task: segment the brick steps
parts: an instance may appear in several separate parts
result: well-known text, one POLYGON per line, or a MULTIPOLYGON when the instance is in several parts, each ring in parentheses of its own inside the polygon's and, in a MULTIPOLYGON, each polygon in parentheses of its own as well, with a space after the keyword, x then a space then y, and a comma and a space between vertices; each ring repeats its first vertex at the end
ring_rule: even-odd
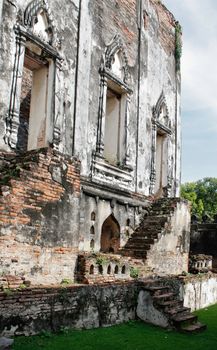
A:
POLYGON ((161 234, 165 227, 165 225, 175 208, 174 204, 174 200, 167 199, 163 198, 153 203, 149 211, 149 215, 146 215, 143 219, 140 225, 135 230, 133 234, 129 239, 124 247, 120 250, 120 254, 127 256, 134 256, 145 260, 147 257, 147 253, 151 248, 160 238, 161 234))
POLYGON ((171 327, 174 328, 180 332, 192 333, 201 332, 206 329, 206 325, 201 324, 198 320, 197 316, 191 313, 191 310, 183 305, 183 300, 179 300, 176 294, 172 291, 170 287, 164 284, 164 279, 150 279, 148 280, 144 281, 142 289, 149 292, 152 297, 154 307, 164 314, 168 321, 171 327))
POLYGON ((192 324, 182 327, 181 332, 186 333, 199 333, 207 329, 207 326, 199 322, 195 322, 197 323, 192 324))

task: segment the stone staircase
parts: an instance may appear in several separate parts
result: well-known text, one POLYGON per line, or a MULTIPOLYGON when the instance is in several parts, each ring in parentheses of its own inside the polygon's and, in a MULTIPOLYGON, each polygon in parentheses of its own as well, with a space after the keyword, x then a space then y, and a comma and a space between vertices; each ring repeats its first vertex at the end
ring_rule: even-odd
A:
POLYGON ((160 279, 152 279, 148 280, 140 281, 140 290, 144 292, 149 294, 152 300, 153 307, 163 316, 166 321, 165 326, 175 329, 180 332, 191 333, 195 333, 204 331, 207 326, 199 322, 197 316, 191 313, 191 309, 183 306, 183 300, 179 300, 177 294, 173 292, 170 286, 166 286, 163 279, 159 278, 160 279))
POLYGON ((167 226, 168 220, 172 215, 175 209, 177 204, 180 200, 179 198, 162 198, 153 203, 149 208, 149 213, 145 216, 140 224, 129 239, 124 247, 120 250, 120 254, 126 256, 130 256, 136 258, 145 260, 147 256, 147 252, 150 250, 151 246, 157 242, 161 236, 162 232, 167 226))

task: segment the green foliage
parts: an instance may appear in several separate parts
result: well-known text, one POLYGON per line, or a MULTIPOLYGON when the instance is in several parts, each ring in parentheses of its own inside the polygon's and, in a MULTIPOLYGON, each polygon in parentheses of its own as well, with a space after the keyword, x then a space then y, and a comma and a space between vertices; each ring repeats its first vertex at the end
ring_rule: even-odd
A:
POLYGON ((180 69, 180 62, 182 54, 182 29, 180 24, 178 23, 180 22, 176 22, 175 31, 175 52, 176 66, 176 70, 179 71, 180 69))
POLYGON ((16 167, 10 168, 10 167, 5 170, 6 169, 3 169, 0 180, 0 185, 7 185, 12 178, 16 178, 15 179, 19 177, 21 168, 20 167, 18 164, 16 167))
POLYGON ((217 212, 217 178, 212 178, 208 177, 203 179, 196 182, 187 183, 181 186, 181 197, 186 199, 190 201, 192 205, 192 214, 197 215, 200 219, 204 213, 208 214, 212 218, 217 212))
POLYGON ((103 256, 98 256, 96 259, 96 264, 99 265, 105 265, 109 262, 107 258, 103 256))
POLYGON ((134 267, 131 267, 130 270, 130 277, 133 278, 138 278, 139 274, 139 269, 134 267))
POLYGON ((28 287, 24 284, 20 284, 19 287, 19 289, 23 289, 22 290, 27 288, 28 287))
POLYGON ((3 292, 8 296, 11 296, 13 294, 14 290, 9 288, 3 288, 3 292))
POLYGON ((72 280, 70 279, 64 278, 63 280, 62 278, 61 285, 69 285, 73 284, 72 280))

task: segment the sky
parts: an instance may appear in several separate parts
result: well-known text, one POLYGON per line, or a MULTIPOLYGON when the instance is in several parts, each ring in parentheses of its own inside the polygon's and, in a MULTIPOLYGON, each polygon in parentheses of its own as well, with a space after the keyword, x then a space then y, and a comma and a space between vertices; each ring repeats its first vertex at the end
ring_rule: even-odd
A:
POLYGON ((217 0, 162 0, 166 7, 172 12, 183 28, 183 34, 182 75, 182 183, 199 180, 205 177, 217 177, 217 0))

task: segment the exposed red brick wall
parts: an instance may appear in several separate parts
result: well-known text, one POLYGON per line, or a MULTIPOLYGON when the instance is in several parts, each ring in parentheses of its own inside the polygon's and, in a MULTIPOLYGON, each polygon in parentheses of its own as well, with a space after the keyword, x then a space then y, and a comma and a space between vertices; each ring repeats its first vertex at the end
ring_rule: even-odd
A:
POLYGON ((46 284, 60 282, 64 278, 74 279, 74 270, 77 258, 78 242, 79 211, 80 195, 80 163, 76 160, 49 149, 40 149, 42 150, 31 151, 21 156, 2 155, 3 161, 0 190, 0 220, 1 224, 0 239, 0 250, 1 272, 5 275, 23 276, 34 284, 42 283, 46 284))
POLYGON ((6 169, 3 169, 2 182, 7 182, 5 185, 0 185, 0 211, 1 209, 0 220, 3 224, 9 224, 13 225, 22 224, 29 224, 31 221, 31 217, 25 213, 25 209, 30 209, 37 212, 41 212, 45 205, 50 202, 56 202, 60 200, 65 191, 65 189, 63 185, 53 180, 52 175, 49 169, 52 166, 60 166, 64 162, 66 163, 68 168, 65 177, 66 182, 76 196, 80 196, 80 166, 79 162, 75 163, 57 153, 54 152, 50 149, 42 151, 36 151, 28 152, 25 157, 16 157, 6 169))
POLYGON ((173 15, 172 14, 160 1, 156 0, 150 0, 151 3, 153 7, 154 7, 158 17, 159 23, 159 28, 158 33, 161 44, 166 52, 169 54, 174 53, 175 47, 175 37, 174 33, 176 21, 173 15))

